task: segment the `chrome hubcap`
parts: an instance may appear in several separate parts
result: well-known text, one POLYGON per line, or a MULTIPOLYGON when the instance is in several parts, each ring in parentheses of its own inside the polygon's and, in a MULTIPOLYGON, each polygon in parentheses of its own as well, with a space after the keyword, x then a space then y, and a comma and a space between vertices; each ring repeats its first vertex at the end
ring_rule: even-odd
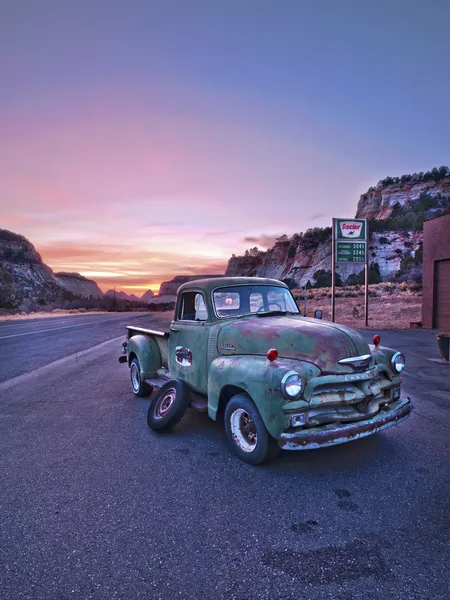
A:
POLYGON ((133 363, 131 367, 131 379, 132 387, 134 392, 138 392, 140 387, 140 375, 137 366, 133 363))
POLYGON ((232 434, 236 444, 243 452, 251 453, 256 448, 257 442, 257 433, 255 425, 249 414, 244 409, 240 408, 231 413, 230 424, 232 434))
POLYGON ((176 392, 175 388, 169 388, 165 393, 158 401, 155 408, 154 413, 155 418, 159 419, 163 417, 168 412, 174 401, 176 396, 176 392))

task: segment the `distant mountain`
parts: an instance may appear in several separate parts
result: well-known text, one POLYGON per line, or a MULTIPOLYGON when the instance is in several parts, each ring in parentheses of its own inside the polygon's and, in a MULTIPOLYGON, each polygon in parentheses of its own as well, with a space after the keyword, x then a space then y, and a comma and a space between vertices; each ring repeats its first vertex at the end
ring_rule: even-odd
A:
POLYGON ((88 298, 102 298, 103 294, 96 282, 88 279, 77 273, 54 273, 50 267, 46 265, 32 243, 23 236, 7 230, 0 229, 0 308, 28 310, 34 310, 40 307, 53 304, 59 306, 69 302, 81 301, 88 298))
POLYGON ((427 172, 399 177, 387 177, 379 182, 376 187, 369 188, 368 192, 362 194, 358 203, 356 218, 366 218, 379 221, 390 220, 386 225, 402 229, 422 229, 423 219, 442 214, 449 209, 450 187, 450 170, 447 166, 427 172), (400 218, 409 216, 409 218, 400 218))
POLYGON ((76 273, 59 272, 54 274, 56 281, 61 285, 75 294, 82 297, 87 298, 91 297, 96 298, 102 298, 104 294, 96 282, 76 273))
POLYGON ((161 284, 158 296, 169 296, 176 295, 178 289, 182 284, 187 282, 192 281, 199 279, 216 278, 225 276, 222 274, 217 275, 179 275, 175 276, 172 280, 165 282, 161 284))
POLYGON ((140 301, 140 298, 138 297, 134 294, 126 294, 125 292, 121 291, 108 290, 104 295, 110 297, 114 298, 122 300, 133 301, 140 301))
POLYGON ((63 296, 64 289, 56 279, 51 268, 44 264, 41 257, 33 245, 23 236, 0 228, 0 308, 13 309, 20 308, 26 311, 31 305, 40 306, 55 302, 63 296))
POLYGON ((154 298, 155 295, 152 290, 147 290, 141 297, 141 302, 145 302, 146 303, 150 301, 154 298))

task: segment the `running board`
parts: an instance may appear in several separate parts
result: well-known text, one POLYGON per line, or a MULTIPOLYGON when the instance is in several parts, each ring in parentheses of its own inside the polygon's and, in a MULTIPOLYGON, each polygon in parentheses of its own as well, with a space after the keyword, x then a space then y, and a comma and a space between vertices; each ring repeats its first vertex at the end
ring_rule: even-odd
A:
POLYGON ((208 401, 207 397, 194 393, 196 392, 191 392, 191 398, 190 407, 199 412, 207 412, 208 408, 208 401))
POLYGON ((152 386, 153 388, 158 389, 162 387, 165 383, 171 379, 168 377, 157 377, 155 378, 151 378, 145 379, 145 382, 152 386))

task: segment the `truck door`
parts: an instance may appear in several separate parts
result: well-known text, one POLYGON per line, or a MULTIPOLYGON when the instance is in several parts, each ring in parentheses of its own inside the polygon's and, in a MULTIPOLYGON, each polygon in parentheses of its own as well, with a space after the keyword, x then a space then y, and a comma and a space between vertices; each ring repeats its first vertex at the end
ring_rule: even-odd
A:
POLYGON ((170 328, 170 337, 168 362, 171 375, 184 381, 190 385, 193 390, 203 394, 207 394, 207 352, 209 328, 208 313, 204 295, 201 291, 187 291, 182 293, 177 305, 177 312, 170 328))

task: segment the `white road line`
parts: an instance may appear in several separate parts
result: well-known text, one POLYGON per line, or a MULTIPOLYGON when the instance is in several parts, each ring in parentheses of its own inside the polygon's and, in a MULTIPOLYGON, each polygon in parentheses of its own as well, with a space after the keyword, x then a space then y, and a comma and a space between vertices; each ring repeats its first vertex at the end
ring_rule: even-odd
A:
MULTIPOLYGON (((7 390, 15 385, 23 383, 31 379, 35 379, 46 374, 54 373, 56 369, 71 362, 77 363, 79 359, 93 352, 96 352, 98 357, 99 351, 106 348, 111 345, 117 344, 117 356, 121 355, 121 348, 119 343, 125 339, 126 334, 108 340, 97 345, 54 361, 35 370, 15 377, 0 383, 0 392, 7 390)), ((117 358, 117 365, 119 365, 117 358)))
MULTIPOLYGON (((10 328, 37 327, 41 326, 47 322, 47 324, 55 325, 61 322, 61 323, 68 322, 73 322, 68 319, 60 319, 59 317, 53 318, 41 319, 35 322, 19 323, 12 325, 0 325, 0 333, 2 333, 4 329, 10 328)), ((92 319, 84 321, 82 323, 96 322, 92 319)), ((75 319, 76 321, 80 322, 81 319, 75 319)))
MULTIPOLYGON (((89 323, 96 322, 95 317, 100 315, 93 315, 91 316, 83 314, 79 316, 74 315, 60 316, 48 318, 43 317, 37 318, 32 322, 23 322, 17 321, 6 324, 2 321, 0 321, 0 333, 2 333, 4 329, 8 328, 27 327, 33 327, 42 325, 45 320, 50 324, 57 322, 62 322, 71 319, 78 321, 82 318, 88 319, 82 322, 85 323, 89 323)), ((107 320, 113 321, 117 319, 123 318, 123 314, 111 313, 107 320)), ((128 313, 132 316, 129 318, 135 318, 145 316, 152 314, 148 312, 144 313, 135 313, 128 313)))
MULTIPOLYGON (((51 324, 55 322, 61 321, 76 320, 80 321, 84 318, 85 319, 90 316, 85 314, 80 314, 80 316, 72 315, 73 314, 65 316, 47 317, 36 318, 34 319, 31 318, 22 320, 0 321, 0 327, 21 327, 29 325, 33 325, 45 323, 51 324)), ((107 312, 106 313, 94 315, 90 318, 107 316, 107 312)))
POLYGON ((111 322, 111 319, 103 319, 105 320, 96 321, 92 323, 90 322, 86 322, 79 324, 65 326, 53 328, 45 329, 29 332, 24 333, 12 334, 0 337, 0 341, 2 339, 12 338, 22 336, 33 335, 53 331, 70 328, 83 326, 93 324, 98 324, 104 322, 111 322))

